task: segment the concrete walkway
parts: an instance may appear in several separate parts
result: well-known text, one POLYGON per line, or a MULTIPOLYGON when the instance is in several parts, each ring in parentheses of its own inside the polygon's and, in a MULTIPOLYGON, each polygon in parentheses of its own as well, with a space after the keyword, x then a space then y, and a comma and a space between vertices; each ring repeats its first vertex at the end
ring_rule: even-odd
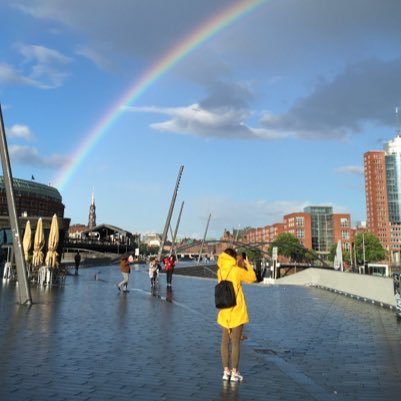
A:
POLYGON ((0 401, 36 400, 40 401, 83 400, 235 400, 239 401, 262 400, 398 400, 401 396, 401 325, 390 310, 315 288, 253 285, 245 287, 250 319, 245 331, 248 338, 242 344, 240 370, 246 379, 240 384, 222 383, 219 353, 220 330, 215 322, 216 312, 213 302, 214 281, 174 275, 172 293, 166 292, 165 275, 161 276, 160 291, 153 296, 149 290, 149 278, 144 267, 130 275, 129 293, 123 294, 117 290, 116 283, 121 280, 117 266, 80 269, 80 276, 67 276, 64 287, 45 289, 32 288, 33 306, 17 306, 15 283, 4 282, 0 290, 0 401))

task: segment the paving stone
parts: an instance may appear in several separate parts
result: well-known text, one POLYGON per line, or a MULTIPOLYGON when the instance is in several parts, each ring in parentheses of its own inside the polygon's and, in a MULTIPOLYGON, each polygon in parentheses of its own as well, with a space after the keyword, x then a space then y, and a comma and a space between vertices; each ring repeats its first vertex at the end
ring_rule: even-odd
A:
POLYGON ((8 401, 87 400, 232 400, 239 401, 262 400, 314 400, 331 401, 399 399, 401 392, 401 328, 392 311, 342 295, 316 288, 252 285, 244 287, 250 320, 244 331, 249 338, 242 343, 240 369, 245 378, 243 384, 223 383, 219 356, 220 330, 217 324, 213 296, 215 280, 174 275, 172 293, 167 292, 163 274, 159 291, 151 295, 147 268, 140 267, 130 275, 129 293, 123 294, 117 291, 115 284, 121 280, 117 265, 101 267, 80 269, 80 276, 68 276, 63 287, 44 288, 32 287, 33 306, 29 307, 17 305, 15 283, 4 282, 0 289, 0 400, 8 401))

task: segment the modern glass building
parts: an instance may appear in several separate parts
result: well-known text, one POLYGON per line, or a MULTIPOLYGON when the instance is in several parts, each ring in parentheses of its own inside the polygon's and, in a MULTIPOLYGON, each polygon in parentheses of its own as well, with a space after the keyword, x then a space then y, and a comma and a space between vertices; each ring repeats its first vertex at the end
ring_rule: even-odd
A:
POLYGON ((401 262, 401 136, 398 131, 396 137, 386 143, 383 151, 370 151, 365 153, 364 158, 366 203, 367 215, 367 227, 370 232, 377 236, 384 248, 390 252, 391 260, 397 263, 401 262))
POLYGON ((386 144, 384 148, 385 152, 386 177, 387 189, 388 206, 389 222, 397 224, 401 222, 401 137, 397 136, 386 144))
POLYGON ((312 249, 313 249, 320 253, 329 253, 331 248, 334 243, 333 216, 333 208, 326 206, 311 206, 304 208, 304 212, 311 214, 311 225, 312 245, 312 249))

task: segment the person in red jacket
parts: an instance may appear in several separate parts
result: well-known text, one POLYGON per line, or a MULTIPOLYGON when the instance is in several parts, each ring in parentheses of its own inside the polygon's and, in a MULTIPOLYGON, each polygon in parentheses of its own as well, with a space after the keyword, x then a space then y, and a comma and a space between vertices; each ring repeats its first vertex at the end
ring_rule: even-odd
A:
POLYGON ((172 283, 172 278, 174 270, 176 264, 174 255, 169 256, 171 257, 166 257, 163 259, 165 271, 166 271, 167 282, 167 286, 170 287, 171 287, 172 283))

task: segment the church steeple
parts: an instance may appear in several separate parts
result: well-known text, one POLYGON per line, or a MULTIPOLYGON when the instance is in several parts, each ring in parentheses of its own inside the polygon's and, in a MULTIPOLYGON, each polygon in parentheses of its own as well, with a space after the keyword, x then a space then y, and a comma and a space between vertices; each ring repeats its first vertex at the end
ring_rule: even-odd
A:
POLYGON ((91 202, 91 204, 89 210, 89 215, 88 228, 91 229, 95 227, 96 225, 96 208, 95 204, 94 191, 92 191, 91 202))

